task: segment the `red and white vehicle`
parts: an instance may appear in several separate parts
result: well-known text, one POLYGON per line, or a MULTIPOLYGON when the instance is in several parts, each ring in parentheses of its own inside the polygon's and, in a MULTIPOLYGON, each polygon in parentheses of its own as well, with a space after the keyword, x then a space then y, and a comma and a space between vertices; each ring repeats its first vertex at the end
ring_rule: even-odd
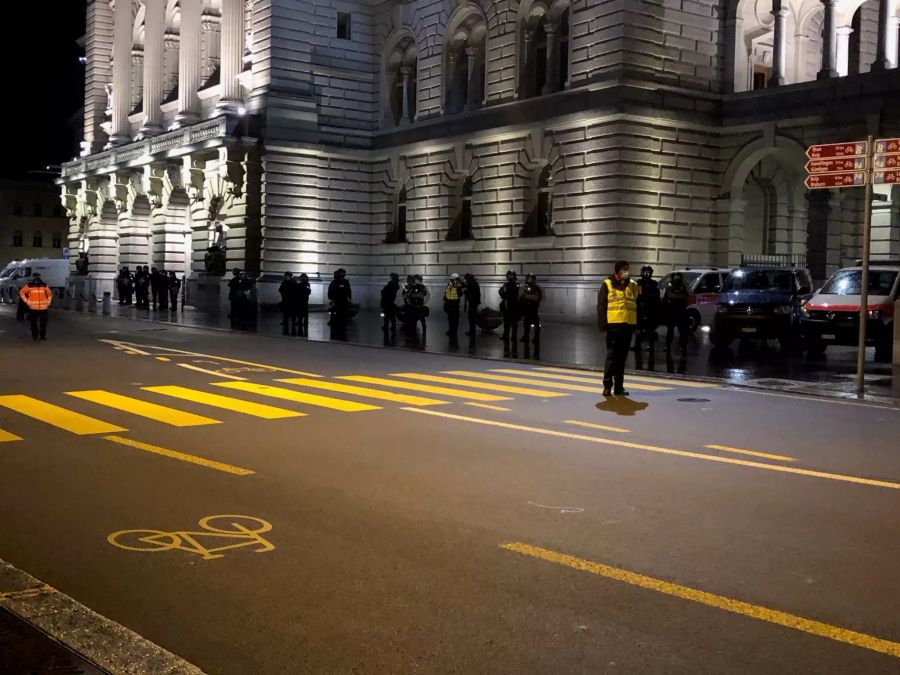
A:
POLYGON ((662 297, 675 272, 680 273, 690 294, 688 307, 689 329, 693 333, 702 325, 713 325, 718 298, 728 272, 714 268, 690 268, 676 271, 664 276, 659 282, 660 296, 662 297))
MULTIPOLYGON (((805 304, 801 310, 801 329, 806 349, 813 355, 822 354, 829 345, 857 346, 858 340, 862 269, 858 266, 838 270, 826 282, 805 304)), ((867 345, 876 347, 876 359, 888 361, 891 357, 893 341, 894 305, 900 291, 900 263, 874 263, 870 264, 868 298, 867 345)))

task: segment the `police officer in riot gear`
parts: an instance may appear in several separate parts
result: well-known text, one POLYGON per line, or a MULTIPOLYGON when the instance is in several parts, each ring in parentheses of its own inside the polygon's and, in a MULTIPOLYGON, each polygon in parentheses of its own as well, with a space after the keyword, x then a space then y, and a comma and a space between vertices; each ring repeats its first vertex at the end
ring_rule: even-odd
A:
POLYGON ((504 356, 518 356, 518 323, 520 307, 520 286, 517 280, 517 275, 515 271, 509 270, 506 275, 506 281, 499 291, 501 299, 501 311, 503 315, 503 325, 504 329, 502 337, 504 344, 504 356))
POLYGON ((541 287, 537 282, 535 274, 528 274, 526 277, 526 283, 522 288, 520 294, 520 305, 523 322, 523 342, 527 343, 530 337, 532 326, 534 329, 534 343, 538 344, 540 340, 541 328, 539 313, 539 309, 543 299, 543 291, 541 287))
POLYGON ((635 350, 640 351, 642 341, 646 339, 647 343, 652 346, 656 340, 656 330, 660 322, 659 316, 660 312, 660 294, 658 282, 653 279, 653 267, 646 265, 641 268, 641 277, 637 282, 640 292, 637 302, 638 321, 636 331, 635 350))

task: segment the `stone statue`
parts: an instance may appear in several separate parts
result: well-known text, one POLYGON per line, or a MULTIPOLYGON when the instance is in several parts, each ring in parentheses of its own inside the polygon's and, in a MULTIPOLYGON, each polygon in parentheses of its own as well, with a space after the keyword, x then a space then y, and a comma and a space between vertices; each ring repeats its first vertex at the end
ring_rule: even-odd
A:
POLYGON ((224 250, 219 246, 215 244, 208 248, 204 258, 205 269, 207 274, 218 276, 223 276, 226 271, 226 258, 224 250))
POLYGON ((79 256, 75 263, 76 274, 80 276, 87 276, 89 272, 88 270, 89 266, 89 258, 87 252, 79 252, 79 256))

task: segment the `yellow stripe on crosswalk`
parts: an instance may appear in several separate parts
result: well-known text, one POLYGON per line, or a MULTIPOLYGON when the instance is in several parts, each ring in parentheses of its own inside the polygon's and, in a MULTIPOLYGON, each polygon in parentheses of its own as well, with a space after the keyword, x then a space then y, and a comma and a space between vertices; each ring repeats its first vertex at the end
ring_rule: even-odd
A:
POLYGON ((397 393, 357 386, 303 378, 278 379, 279 382, 358 396, 401 403, 408 405, 418 405, 425 406, 438 405, 448 403, 444 401, 411 395, 397 393))
POLYGON ((545 398, 568 396, 567 394, 545 390, 530 388, 516 387, 507 385, 493 384, 469 380, 413 373, 394 373, 392 376, 451 385, 462 386, 470 388, 485 389, 506 393, 545 398))
POLYGON ((142 388, 146 391, 244 414, 268 420, 306 416, 305 413, 248 401, 178 386, 156 386, 142 388))
POLYGON ((213 384, 217 386, 295 402, 347 412, 355 412, 381 409, 377 406, 316 395, 278 387, 250 382, 219 382, 213 384))
MULTIPOLYGON (((712 382, 708 382, 678 379, 674 378, 669 379, 640 376, 627 375, 629 385, 632 381, 636 381, 691 388, 719 388, 719 384, 712 382)), ((594 375, 598 379, 602 380, 603 375, 603 371, 589 371, 574 369, 554 367, 539 367, 534 370, 543 372, 569 374, 580 376, 589 376, 594 375)), ((548 374, 547 377, 553 377, 548 374)))
POLYGON ((151 403, 130 397, 102 390, 87 390, 81 391, 65 392, 70 396, 147 418, 177 427, 189 427, 216 424, 220 421, 198 415, 151 403))
MULTIPOLYGON (((499 377, 505 381, 532 384, 537 384, 541 386, 568 388, 573 391, 579 391, 593 393, 602 393, 602 379, 596 379, 543 374, 525 370, 505 369, 493 369, 489 372, 504 373, 515 375, 529 376, 533 379, 518 377, 513 378, 507 377, 499 377), (573 383, 595 384, 594 388, 573 383), (565 384, 552 380, 560 380, 570 384, 565 384)), ((671 390, 672 387, 636 383, 629 377, 628 386, 633 389, 653 392, 671 390)))
POLYGON ((406 382, 382 378, 355 375, 353 376, 340 376, 339 379, 406 390, 485 402, 509 401, 509 397, 483 393, 466 391, 452 388, 406 382))
POLYGON ((106 434, 127 431, 123 428, 25 395, 5 395, 0 397, 0 405, 32 418, 78 435, 106 434))
POLYGON ((8 442, 21 441, 22 438, 6 431, 0 428, 0 443, 4 442, 8 442))

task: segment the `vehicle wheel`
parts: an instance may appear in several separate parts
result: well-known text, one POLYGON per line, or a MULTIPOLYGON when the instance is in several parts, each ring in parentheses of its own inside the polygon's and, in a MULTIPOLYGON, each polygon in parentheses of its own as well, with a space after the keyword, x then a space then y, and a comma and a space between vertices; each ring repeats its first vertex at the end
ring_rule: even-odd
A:
POLYGON ((688 310, 687 317, 687 326, 690 333, 694 333, 698 330, 702 323, 702 319, 700 313, 696 309, 688 310))
POLYGON ((710 333, 710 341, 715 347, 722 348, 726 348, 730 346, 733 340, 733 338, 714 331, 710 333))
POLYGON ((822 356, 825 352, 828 346, 823 340, 816 338, 807 339, 804 346, 809 355, 815 357, 822 356))

